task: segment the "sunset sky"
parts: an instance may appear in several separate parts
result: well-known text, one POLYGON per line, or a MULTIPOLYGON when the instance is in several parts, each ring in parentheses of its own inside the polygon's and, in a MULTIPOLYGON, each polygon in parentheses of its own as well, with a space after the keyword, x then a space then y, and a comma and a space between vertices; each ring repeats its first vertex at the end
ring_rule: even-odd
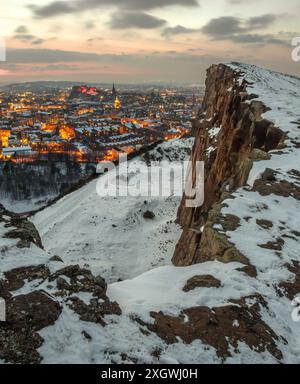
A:
POLYGON ((267 0, 93 0, 74 0, 62 1, 40 0, 10 0, 0 2, 0 36, 5 42, 7 50, 7 62, 0 62, 0 82, 5 83, 38 80, 66 80, 92 82, 114 82, 121 83, 163 81, 190 82, 201 83, 205 76, 205 70, 210 64, 218 62, 238 61, 249 62, 292 74, 300 75, 300 63, 294 63, 291 58, 291 39, 300 35, 299 19, 300 13, 300 0, 277 1, 267 0))

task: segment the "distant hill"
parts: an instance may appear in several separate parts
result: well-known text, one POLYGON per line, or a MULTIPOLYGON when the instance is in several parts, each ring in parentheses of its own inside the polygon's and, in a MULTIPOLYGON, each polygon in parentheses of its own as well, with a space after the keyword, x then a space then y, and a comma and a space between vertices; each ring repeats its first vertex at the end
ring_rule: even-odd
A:
POLYGON ((72 88, 72 87, 77 85, 78 86, 82 84, 83 83, 78 82, 64 81, 38 81, 36 82, 32 82, 18 83, 0 86, 0 89, 6 91, 37 91, 50 89, 49 90, 60 88, 72 88))

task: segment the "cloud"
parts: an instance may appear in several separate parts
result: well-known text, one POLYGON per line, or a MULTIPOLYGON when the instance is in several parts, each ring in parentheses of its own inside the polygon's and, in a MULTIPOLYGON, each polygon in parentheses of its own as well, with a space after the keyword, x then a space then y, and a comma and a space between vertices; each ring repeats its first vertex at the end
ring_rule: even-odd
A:
POLYGON ((181 25, 178 25, 174 27, 168 27, 163 30, 162 35, 162 36, 169 37, 173 35, 184 34, 188 34, 192 33, 199 32, 199 29, 187 28, 181 25))
POLYGON ((39 45, 43 44, 46 40, 41 38, 36 38, 36 39, 32 41, 32 45, 39 45))
POLYGON ((206 25, 201 29, 202 32, 210 36, 215 38, 217 37, 221 37, 230 35, 245 31, 245 30, 241 25, 241 20, 238 18, 225 16, 227 17, 222 17, 213 19, 206 25))
POLYGON ((278 16, 273 14, 266 14, 261 16, 255 17, 253 17, 247 20, 246 25, 249 29, 263 29, 274 23, 277 20, 278 16))
POLYGON ((85 41, 92 43, 90 42, 101 41, 104 39, 101 37, 93 37, 88 39, 85 41))
POLYGON ((30 34, 20 34, 22 33, 15 35, 14 38, 15 40, 19 40, 23 42, 25 42, 33 40, 36 38, 34 35, 30 34))
POLYGON ((15 29, 15 33, 17 34, 21 33, 19 34, 24 34, 28 33, 28 28, 26 26, 22 25, 20 26, 15 29))
MULTIPOLYGON (((275 44, 286 45, 285 41, 278 38, 274 35, 270 34, 258 34, 253 32, 257 30, 265 29, 274 23, 278 19, 278 15, 270 14, 266 14, 256 17, 252 17, 246 20, 235 17, 221 17, 210 20, 205 26, 200 29, 200 31, 215 40, 228 40, 236 43, 251 44, 275 44)), ((233 0, 236 2, 241 2, 237 0, 233 0)))
POLYGON ((29 5, 29 8, 33 11, 35 16, 40 18, 47 17, 51 17, 55 16, 74 12, 76 10, 72 6, 65 1, 56 1, 44 6, 41 6, 29 5))
POLYGON ((166 24, 166 20, 159 18, 153 16, 142 12, 124 12, 118 13, 112 15, 111 21, 109 23, 109 27, 116 29, 127 29, 131 28, 150 29, 161 27, 166 24))
POLYGON ((72 13, 76 13, 88 10, 92 10, 106 6, 115 7, 127 10, 136 11, 146 11, 159 8, 173 6, 182 6, 187 7, 198 6, 199 4, 197 0, 80 0, 60 1, 50 2, 50 4, 43 6, 29 5, 30 8, 36 17, 41 18, 53 17, 72 13))
POLYGON ((84 28, 88 30, 93 29, 95 28, 95 24, 94 21, 89 20, 84 23, 84 28))
POLYGON ((248 43, 265 44, 286 45, 288 44, 286 42, 282 40, 277 38, 270 34, 242 34, 238 35, 230 36, 230 40, 237 43, 248 43))
POLYGON ((118 55, 102 54, 90 53, 74 51, 54 50, 50 49, 42 49, 27 48, 23 49, 7 49, 7 62, 12 63, 22 63, 26 64, 33 63, 50 63, 73 62, 108 61, 121 61, 126 58, 130 58, 130 55, 118 55))
POLYGON ((22 25, 15 29, 15 34, 13 37, 14 39, 22 42, 25 43, 31 42, 32 45, 38 45, 42 44, 47 40, 38 37, 30 33, 29 29, 26 26, 22 25))

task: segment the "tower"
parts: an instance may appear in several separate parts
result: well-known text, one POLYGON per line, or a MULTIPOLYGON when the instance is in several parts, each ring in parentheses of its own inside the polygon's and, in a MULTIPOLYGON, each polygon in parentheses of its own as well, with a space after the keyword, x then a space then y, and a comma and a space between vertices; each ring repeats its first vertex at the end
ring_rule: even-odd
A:
POLYGON ((115 85, 113 82, 112 94, 114 99, 116 99, 117 95, 117 91, 115 87, 115 85))
POLYGON ((114 102, 114 105, 115 109, 120 109, 121 107, 121 102, 119 98, 118 97, 117 95, 114 102))

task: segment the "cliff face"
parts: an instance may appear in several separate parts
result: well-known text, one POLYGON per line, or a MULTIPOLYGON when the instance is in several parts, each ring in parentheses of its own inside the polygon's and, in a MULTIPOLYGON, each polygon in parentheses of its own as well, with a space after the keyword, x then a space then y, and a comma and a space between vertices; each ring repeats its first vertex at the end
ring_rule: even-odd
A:
MULTIPOLYGON (((199 120, 195 123, 194 130, 196 139, 191 158, 194 165, 198 161, 205 161, 205 202, 200 208, 187 208, 184 197, 178 212, 178 223, 183 227, 183 232, 175 251, 173 262, 176 266, 185 266, 209 260, 232 261, 240 261, 247 264, 247 259, 231 246, 225 237, 222 237, 212 229, 212 225, 221 220, 219 216, 220 203, 240 187, 245 186, 254 161, 267 160, 269 156, 268 152, 283 147, 284 132, 262 116, 269 109, 260 101, 256 101, 257 95, 253 94, 247 90, 251 83, 243 77, 243 71, 224 65, 214 65, 207 71, 206 91, 202 109, 199 115, 199 120)), ((222 217, 223 225, 230 227, 239 225, 232 216, 222 217)))

